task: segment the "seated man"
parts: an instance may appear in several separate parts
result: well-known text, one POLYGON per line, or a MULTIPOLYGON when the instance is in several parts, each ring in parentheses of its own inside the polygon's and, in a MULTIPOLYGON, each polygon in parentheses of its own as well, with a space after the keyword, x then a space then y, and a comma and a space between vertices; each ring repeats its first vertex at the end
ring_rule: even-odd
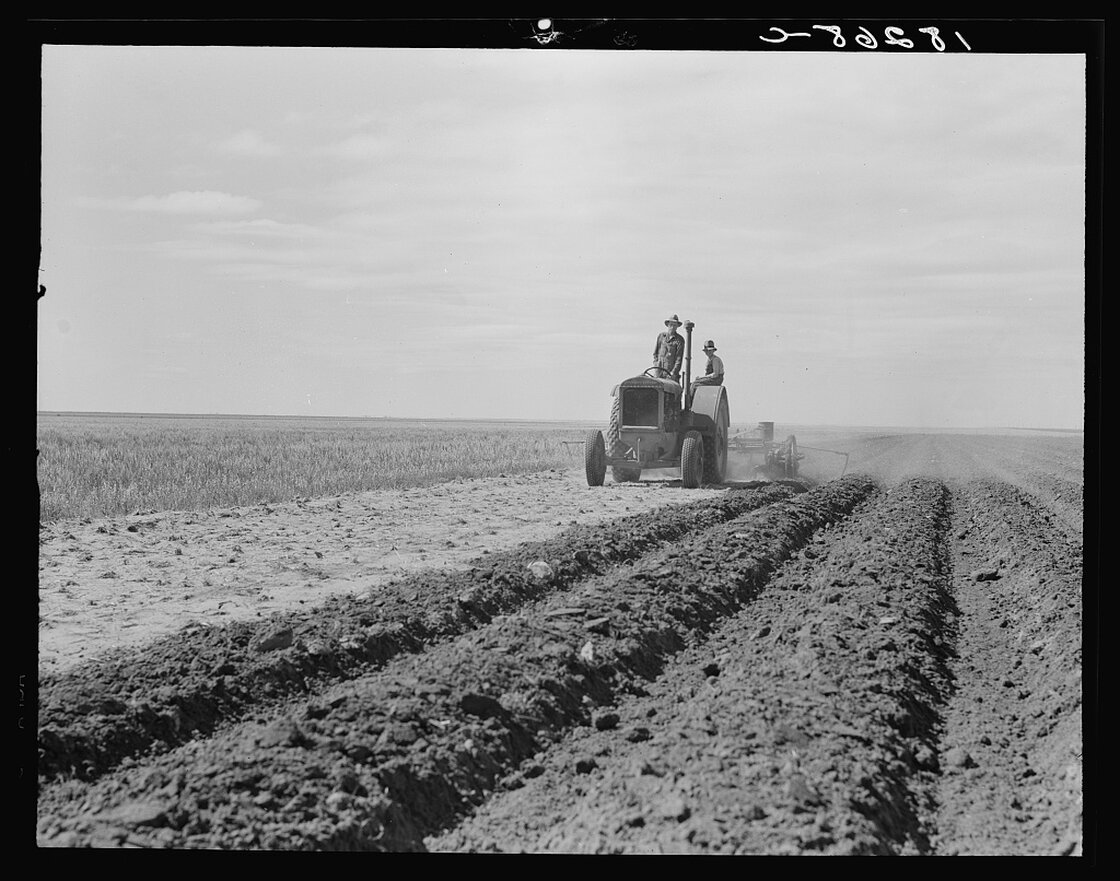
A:
POLYGON ((724 366, 721 358, 716 354, 717 348, 712 340, 707 340, 702 351, 709 357, 704 376, 698 377, 690 384, 690 395, 695 392, 696 387, 702 385, 722 385, 724 378, 724 366))

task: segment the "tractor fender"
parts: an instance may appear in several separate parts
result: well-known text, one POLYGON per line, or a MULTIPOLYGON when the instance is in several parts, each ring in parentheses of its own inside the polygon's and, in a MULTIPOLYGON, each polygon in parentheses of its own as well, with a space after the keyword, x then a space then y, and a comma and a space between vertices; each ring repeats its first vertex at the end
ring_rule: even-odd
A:
POLYGON ((693 396, 691 412, 687 414, 688 420, 688 428, 706 433, 716 430, 716 420, 721 404, 728 400, 726 387, 709 385, 697 387, 693 396))

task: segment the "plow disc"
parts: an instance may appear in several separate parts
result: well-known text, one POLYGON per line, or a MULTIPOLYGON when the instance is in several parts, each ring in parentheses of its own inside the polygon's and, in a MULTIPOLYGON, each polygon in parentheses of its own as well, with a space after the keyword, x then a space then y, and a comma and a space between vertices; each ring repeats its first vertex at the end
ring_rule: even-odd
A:
POLYGON ((800 459, 804 457, 799 451, 795 435, 789 435, 784 442, 768 450, 764 467, 769 474, 783 478, 792 478, 798 475, 800 459))
POLYGON ((784 441, 773 441, 772 423, 761 423, 758 429, 737 434, 729 439, 729 448, 736 453, 749 456, 754 465, 755 473, 761 477, 774 480, 795 478, 799 476, 801 460, 805 458, 805 450, 844 456, 844 464, 838 477, 846 472, 849 454, 845 452, 800 445, 793 434, 788 435, 784 441))

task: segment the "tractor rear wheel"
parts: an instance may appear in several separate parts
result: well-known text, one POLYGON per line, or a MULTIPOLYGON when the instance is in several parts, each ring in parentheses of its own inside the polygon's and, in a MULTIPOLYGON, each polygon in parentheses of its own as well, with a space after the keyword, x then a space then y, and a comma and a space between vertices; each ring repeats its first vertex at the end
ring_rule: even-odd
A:
MULTIPOLYGON (((609 452, 611 457, 622 457, 626 452, 626 448, 621 439, 621 390, 614 396, 606 440, 606 448, 609 452)), ((612 477, 615 482, 635 482, 640 479, 641 469, 624 467, 611 466, 612 477)))
POLYGON ((714 432, 704 435, 704 482, 718 484, 725 480, 727 467, 729 434, 729 410, 725 398, 721 403, 715 420, 716 424, 714 432))
POLYGON ((585 459, 585 469, 588 486, 602 486, 605 478, 606 466, 605 445, 602 431, 594 430, 588 433, 584 443, 585 459))
POLYGON ((704 445, 702 436, 696 431, 689 431, 683 441, 681 453, 681 480, 683 488, 699 488, 704 471, 704 445))

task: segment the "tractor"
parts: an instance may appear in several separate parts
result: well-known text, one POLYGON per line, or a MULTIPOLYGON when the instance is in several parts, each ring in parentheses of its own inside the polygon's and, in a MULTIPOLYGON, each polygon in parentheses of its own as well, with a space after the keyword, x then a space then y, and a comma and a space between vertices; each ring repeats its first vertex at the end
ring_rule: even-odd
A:
POLYGON ((691 393, 691 346, 693 322, 687 320, 683 325, 685 331, 684 384, 673 381, 664 370, 654 367, 615 386, 611 393, 613 399, 609 424, 605 438, 601 430, 590 430, 584 441, 586 479, 589 486, 603 486, 608 466, 616 483, 639 481, 643 470, 679 468, 682 487, 697 488, 703 483, 723 483, 727 469, 730 417, 727 390, 722 386, 699 386, 691 393))

